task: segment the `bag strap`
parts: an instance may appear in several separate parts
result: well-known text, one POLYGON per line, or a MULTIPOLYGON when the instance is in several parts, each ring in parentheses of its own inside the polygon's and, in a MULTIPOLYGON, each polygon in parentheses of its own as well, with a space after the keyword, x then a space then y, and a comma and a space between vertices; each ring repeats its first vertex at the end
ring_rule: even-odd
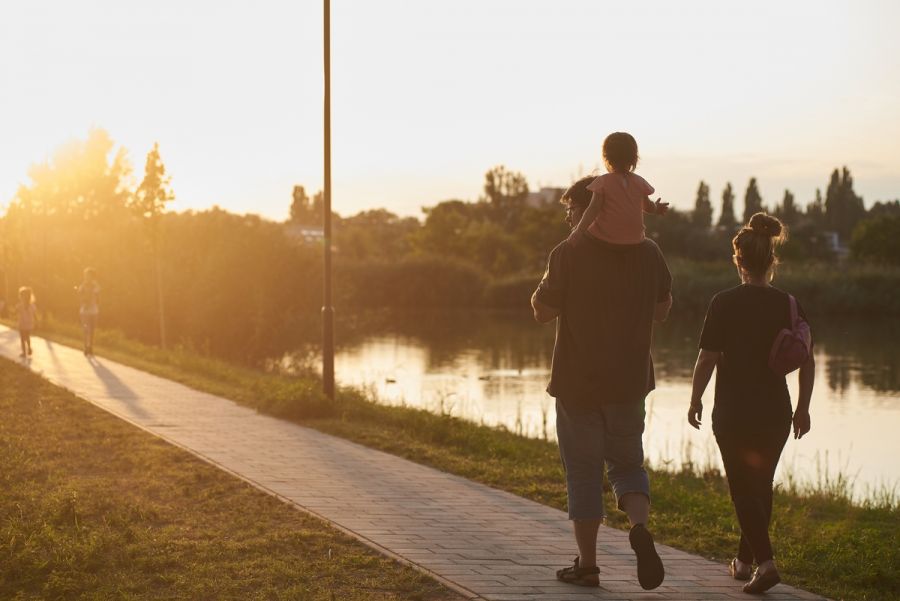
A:
POLYGON ((796 300, 792 295, 788 294, 789 300, 790 309, 791 327, 792 329, 796 327, 798 322, 798 312, 796 300))

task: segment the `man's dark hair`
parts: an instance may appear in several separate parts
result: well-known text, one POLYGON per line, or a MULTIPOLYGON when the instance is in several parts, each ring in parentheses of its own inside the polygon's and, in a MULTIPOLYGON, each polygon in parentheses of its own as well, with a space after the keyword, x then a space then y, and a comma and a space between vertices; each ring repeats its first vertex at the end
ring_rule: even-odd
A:
POLYGON ((591 191, 587 190, 587 186, 596 179, 596 176, 585 176, 578 180, 565 191, 560 200, 561 203, 567 206, 573 206, 583 210, 587 208, 590 203, 592 195, 591 191))

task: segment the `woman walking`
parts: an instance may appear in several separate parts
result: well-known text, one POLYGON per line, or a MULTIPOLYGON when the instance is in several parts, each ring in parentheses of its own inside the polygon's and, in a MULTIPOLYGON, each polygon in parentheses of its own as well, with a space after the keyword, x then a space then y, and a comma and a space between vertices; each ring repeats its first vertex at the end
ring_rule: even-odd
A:
POLYGON ((784 375, 771 366, 773 344, 783 330, 791 331, 797 323, 806 321, 802 308, 791 296, 771 285, 777 263, 776 249, 785 238, 784 228, 779 219, 757 212, 733 239, 733 259, 742 285, 715 294, 709 306, 700 339, 700 352, 694 369, 691 405, 688 414, 689 424, 699 429, 703 406, 702 397, 714 368, 717 372, 712 420, 713 431, 721 453, 732 500, 741 530, 741 538, 737 555, 730 564, 730 573, 736 580, 750 580, 742 587, 745 593, 761 593, 776 585, 780 580, 768 531, 772 509, 772 487, 775 469, 792 426, 795 438, 800 438, 810 430, 809 406, 814 380, 814 363, 811 348, 799 371, 799 398, 792 416, 791 401, 784 375), (754 560, 758 567, 750 577, 754 560))
POLYGON ((86 268, 83 272, 83 282, 76 288, 79 299, 79 315, 84 335, 84 355, 93 357, 93 345, 99 310, 99 302, 100 286, 97 281, 96 272, 93 268, 86 268))

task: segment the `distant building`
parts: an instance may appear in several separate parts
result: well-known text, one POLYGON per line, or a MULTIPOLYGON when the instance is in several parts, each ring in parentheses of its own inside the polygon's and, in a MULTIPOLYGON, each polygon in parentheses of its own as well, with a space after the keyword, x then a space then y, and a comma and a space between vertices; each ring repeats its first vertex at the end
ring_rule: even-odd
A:
POLYGON ((324 232, 323 227, 296 223, 288 221, 285 225, 285 232, 290 239, 307 244, 321 244, 324 240, 324 232))
POLYGON ((533 192, 529 192, 525 199, 526 206, 537 208, 542 208, 554 205, 559 201, 565 191, 565 188, 547 187, 542 187, 539 191, 533 192))
POLYGON ((842 260, 848 257, 849 253, 849 248, 841 242, 838 232, 832 231, 824 231, 822 234, 828 248, 838 259, 842 260))

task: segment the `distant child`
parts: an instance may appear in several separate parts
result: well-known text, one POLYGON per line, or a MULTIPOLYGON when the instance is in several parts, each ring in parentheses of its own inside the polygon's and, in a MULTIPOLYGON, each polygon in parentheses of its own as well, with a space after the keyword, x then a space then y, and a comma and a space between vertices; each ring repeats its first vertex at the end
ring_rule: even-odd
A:
POLYGON ((32 356, 31 337, 31 333, 35 326, 36 318, 36 311, 35 300, 32 289, 26 286, 22 286, 18 291, 19 297, 19 303, 17 307, 18 317, 18 326, 22 351, 20 357, 32 356))
POLYGON ((590 204, 578 224, 569 240, 588 233, 595 238, 614 244, 638 244, 646 237, 642 213, 663 214, 668 210, 668 204, 658 199, 654 204, 649 197, 655 190, 645 179, 633 172, 639 160, 637 143, 631 134, 616 131, 605 138, 602 149, 603 157, 608 173, 599 176, 586 188, 593 192, 590 204))

